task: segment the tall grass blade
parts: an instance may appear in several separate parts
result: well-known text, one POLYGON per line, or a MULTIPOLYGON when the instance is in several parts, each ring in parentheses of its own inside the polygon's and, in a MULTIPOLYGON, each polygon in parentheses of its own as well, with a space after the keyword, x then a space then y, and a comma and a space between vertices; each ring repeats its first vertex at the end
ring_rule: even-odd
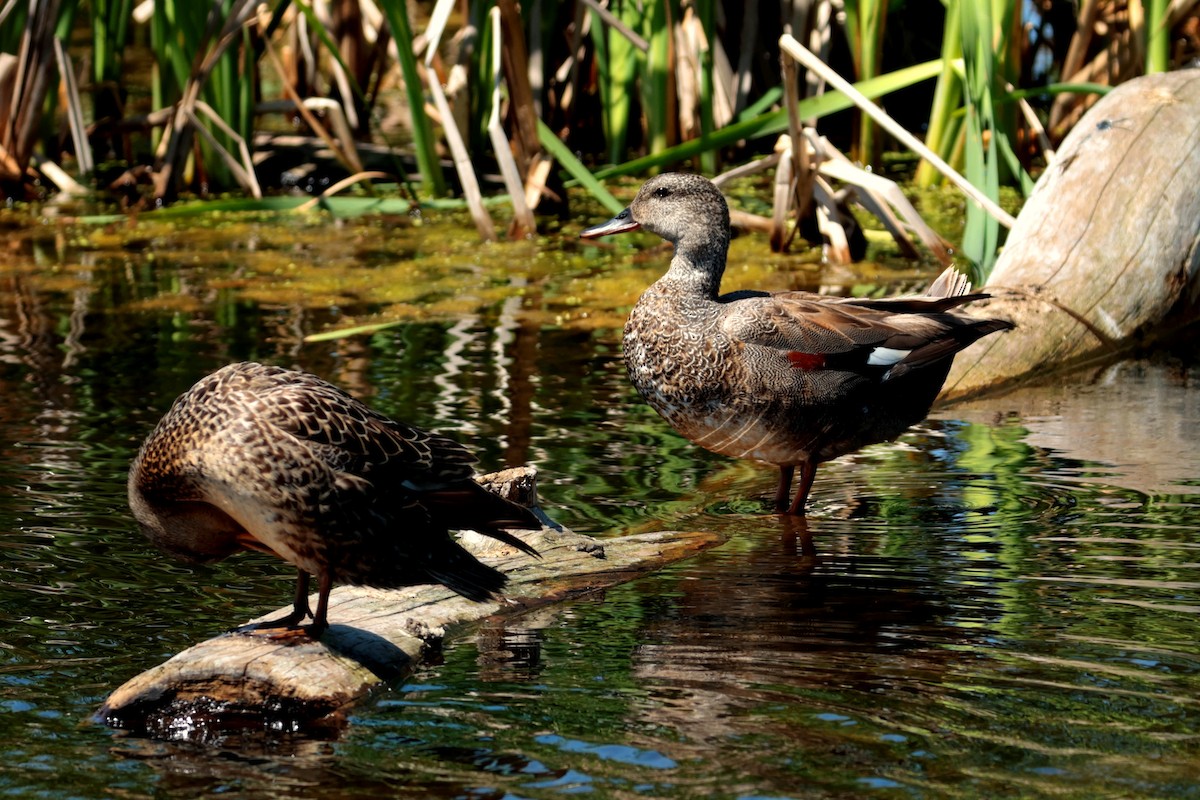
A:
POLYGON ((1146 0, 1146 43, 1145 70, 1147 74, 1167 71, 1171 64, 1171 32, 1170 28, 1171 4, 1170 0, 1146 0))
MULTIPOLYGON (((659 169, 699 155, 706 151, 731 146, 744 139, 752 140, 768 136, 775 136, 788 130, 787 110, 779 109, 737 122, 698 138, 683 142, 660 153, 634 159, 597 170, 593 173, 597 179, 642 173, 648 170, 659 169)), ((931 78, 939 74, 941 67, 940 59, 898 70, 854 85, 858 93, 867 98, 876 98, 931 78)), ((816 119, 854 107, 854 103, 841 91, 830 91, 818 96, 802 99, 798 105, 798 112, 803 119, 816 119)))
MULTIPOLYGON (((887 0, 844 0, 846 37, 850 42, 858 80, 865 80, 878 76, 882 59, 883 33, 887 12, 887 0)), ((878 144, 873 120, 867 116, 860 118, 858 157, 863 163, 874 163, 877 158, 878 144)))
MULTIPOLYGON (((994 30, 991 1, 964 3, 961 19, 965 78, 964 83, 967 97, 966 116, 965 169, 967 179, 994 201, 999 197, 1000 167, 992 89, 995 84, 994 30)), ((962 246, 964 252, 986 278, 995 260, 1000 239, 999 224, 991 217, 968 204, 962 246)))
MULTIPOLYGON (((961 2, 949 2, 946 9, 942 40, 942 70, 936 85, 925 138, 926 145, 948 163, 954 165, 953 151, 961 134, 961 130, 962 78, 955 66, 962 56, 961 2)), ((915 175, 915 182, 920 186, 932 186, 943 178, 930 162, 924 160, 918 165, 915 175)))
POLYGON ((555 134, 545 123, 539 120, 538 125, 539 140, 544 148, 552 155, 569 174, 609 211, 615 214, 623 210, 624 205, 610 194, 593 174, 576 158, 574 154, 555 134))
POLYGON ((403 0, 394 0, 382 3, 395 43, 411 116, 413 141, 417 162, 425 191, 435 196, 445 195, 445 183, 437 153, 436 142, 431 121, 425 111, 423 86, 413 48, 413 37, 406 4, 403 0))
POLYGON ((132 16, 133 0, 91 0, 91 15, 93 36, 92 58, 94 118, 99 120, 120 113, 119 88, 122 74, 123 54, 128 41, 129 22, 132 16))
POLYGON ((640 82, 643 92, 643 106, 648 136, 647 151, 653 153, 663 151, 671 144, 675 105, 672 48, 675 21, 669 19, 667 12, 667 3, 660 0, 646 4, 648 13, 643 21, 649 29, 649 47, 645 59, 645 70, 640 82))
POLYGON ((644 52, 650 45, 634 32, 641 28, 642 15, 632 2, 621 5, 621 16, 613 18, 611 13, 593 6, 592 36, 599 69, 599 86, 602 120, 609 161, 615 163, 622 158, 627 148, 627 137, 633 115, 634 84, 639 63, 645 60, 644 52))

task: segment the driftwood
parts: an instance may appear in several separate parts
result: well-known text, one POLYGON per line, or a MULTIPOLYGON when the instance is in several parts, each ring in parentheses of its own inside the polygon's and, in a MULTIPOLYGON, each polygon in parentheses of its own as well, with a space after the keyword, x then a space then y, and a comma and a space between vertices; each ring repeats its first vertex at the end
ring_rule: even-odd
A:
POLYGON ((995 299, 971 305, 972 314, 1012 319, 1019 327, 1005 335, 989 337, 958 355, 942 398, 958 398, 1087 362, 1116 357, 1193 319, 1200 280, 1200 70, 1190 69, 1139 78, 1119 86, 1095 104, 1069 134, 1020 213, 986 287, 995 299))
MULTIPOLYGON (((206 739, 237 729, 250 729, 336 733, 344 726, 346 710, 374 688, 401 680, 437 651, 452 626, 511 615, 620 583, 721 541, 711 533, 659 532, 599 540, 549 525, 540 532, 521 536, 541 553, 537 560, 478 534, 466 534, 461 541, 483 560, 504 572, 510 579, 502 600, 476 604, 441 586, 429 585, 390 590, 343 586, 332 591, 329 608, 330 627, 318 642, 304 637, 277 640, 253 631, 254 624, 286 614, 290 605, 190 648, 128 681, 111 694, 97 715, 105 724, 171 739, 206 739)), ((536 508, 535 471, 520 467, 480 479, 496 492, 536 508)))

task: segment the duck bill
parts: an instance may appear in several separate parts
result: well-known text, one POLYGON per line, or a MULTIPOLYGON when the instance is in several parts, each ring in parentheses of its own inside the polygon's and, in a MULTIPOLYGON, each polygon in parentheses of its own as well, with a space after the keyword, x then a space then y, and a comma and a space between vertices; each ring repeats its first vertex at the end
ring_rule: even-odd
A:
POLYGON ((635 230, 641 225, 633 219, 630 209, 626 208, 609 221, 593 226, 581 231, 580 236, 588 239, 635 230))

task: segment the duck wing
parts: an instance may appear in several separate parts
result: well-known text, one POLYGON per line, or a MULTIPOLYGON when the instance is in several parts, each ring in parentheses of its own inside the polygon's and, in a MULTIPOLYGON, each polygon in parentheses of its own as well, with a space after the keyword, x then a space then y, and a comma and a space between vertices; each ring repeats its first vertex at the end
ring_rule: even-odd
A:
POLYGON ((251 378, 249 392, 253 398, 252 416, 277 430, 307 442, 333 465, 358 475, 398 478, 418 487, 471 478, 476 459, 470 451, 455 441, 391 419, 375 411, 335 386, 310 374, 259 365, 251 378))
MULTIPOLYGON (((473 480, 475 455, 456 441, 383 416, 335 386, 309 374, 266 367, 255 396, 261 400, 261 412, 254 416, 300 447, 315 462, 313 468, 333 470, 328 479, 340 491, 359 496, 370 495, 399 518, 424 521, 441 530, 476 530, 536 556, 535 550, 502 528, 541 529, 541 524, 530 510, 490 493, 473 480)), ((282 437, 272 436, 280 448, 285 447, 282 437)))
POLYGON ((945 360, 988 333, 1013 327, 1002 320, 978 320, 950 313, 948 309, 979 297, 965 294, 948 297, 915 296, 886 299, 831 298, 802 292, 788 292, 740 300, 731 305, 722 322, 723 331, 735 341, 782 351, 793 368, 804 370, 842 370, 884 381, 945 360))

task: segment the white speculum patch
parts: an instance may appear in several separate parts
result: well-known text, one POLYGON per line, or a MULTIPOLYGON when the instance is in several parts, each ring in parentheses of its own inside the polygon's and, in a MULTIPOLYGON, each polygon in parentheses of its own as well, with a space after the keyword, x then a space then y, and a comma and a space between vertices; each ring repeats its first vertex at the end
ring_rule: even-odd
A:
POLYGON ((874 366, 891 366, 899 362, 909 354, 911 350, 891 348, 880 346, 872 349, 867 364, 874 366))

